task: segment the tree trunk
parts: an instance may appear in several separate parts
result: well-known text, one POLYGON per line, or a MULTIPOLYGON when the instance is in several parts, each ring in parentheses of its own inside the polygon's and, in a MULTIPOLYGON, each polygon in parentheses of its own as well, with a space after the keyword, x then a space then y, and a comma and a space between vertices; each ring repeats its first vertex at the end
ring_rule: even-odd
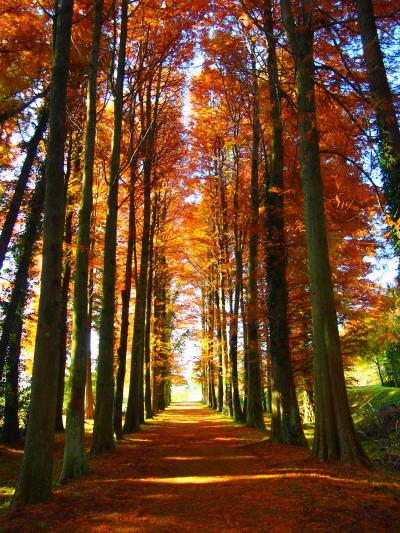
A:
POLYGON ((90 237, 90 228, 93 200, 93 172, 95 152, 96 122, 96 87, 99 51, 101 33, 103 0, 96 0, 95 9, 91 55, 89 67, 87 109, 82 196, 79 218, 74 288, 73 321, 70 380, 70 395, 67 412, 63 466, 59 482, 64 483, 68 479, 79 477, 88 472, 88 463, 84 445, 85 384, 88 361, 88 297, 90 237))
POLYGON ((22 331, 23 327, 23 322, 22 315, 23 309, 21 306, 17 312, 13 331, 10 340, 7 358, 6 369, 5 396, 4 421, 3 436, 3 442, 8 443, 18 442, 20 438, 19 423, 19 404, 18 399, 19 377, 19 369, 22 331))
POLYGON ((239 388, 239 381, 237 361, 238 349, 237 351, 238 343, 238 326, 239 300, 240 290, 237 284, 238 282, 236 277, 236 282, 234 296, 233 310, 230 321, 230 359, 231 369, 232 391, 232 399, 233 419, 237 422, 243 422, 244 420, 243 414, 240 401, 239 388))
POLYGON ((114 90, 114 124, 112 150, 110 166, 110 177, 107 215, 104 244, 103 295, 100 323, 99 342, 99 351, 97 371, 95 416, 94 420, 92 452, 96 453, 113 449, 115 445, 113 432, 114 370, 114 331, 115 309, 115 297, 117 233, 119 172, 122 130, 123 102, 128 14, 128 0, 121 0, 121 25, 117 72, 114 90))
MULTIPOLYGON (((393 95, 388 81, 374 16, 372 0, 356 0, 358 24, 361 36, 372 102, 376 115, 380 141, 380 163, 383 174, 383 184, 390 215, 393 221, 398 222, 400 213, 400 132, 395 109, 393 95)), ((400 237, 397 231, 392 231, 398 255, 400 252, 400 237)))
POLYGON ((255 58, 253 50, 252 55, 253 99, 253 127, 251 173, 251 205, 249 227, 249 250, 248 271, 247 304, 248 351, 247 356, 248 380, 248 393, 246 413, 246 424, 250 427, 265 429, 263 414, 261 372, 261 361, 259 347, 258 324, 258 292, 257 288, 258 254, 259 198, 258 183, 260 128, 258 85, 255 58))
MULTIPOLYGON (((93 266, 90 265, 89 283, 88 292, 88 307, 87 330, 86 340, 87 344, 87 360, 86 375, 85 398, 85 417, 88 419, 93 420, 94 416, 94 397, 93 393, 92 370, 91 365, 92 361, 91 356, 91 334, 93 313, 94 283, 94 275, 93 266)), ((92 238, 91 247, 91 254, 93 254, 94 240, 92 238)))
MULTIPOLYGON (((220 297, 221 329, 222 358, 223 366, 224 394, 223 413, 232 416, 232 398, 231 377, 231 373, 228 349, 227 330, 227 317, 225 304, 226 298, 225 286, 226 284, 226 276, 223 269, 227 267, 221 265, 220 280, 220 297)), ((223 256, 227 257, 227 250, 223 256)), ((226 261, 222 264, 226 265, 226 261)))
POLYGON ((70 246, 72 242, 72 223, 73 213, 71 209, 67 214, 65 224, 65 234, 64 241, 66 245, 66 250, 64 260, 64 269, 62 278, 61 301, 60 330, 60 348, 58 374, 56 417, 55 426, 56 432, 64 432, 63 415, 63 408, 65 385, 65 372, 67 356, 67 348, 68 326, 67 322, 68 316, 68 311, 69 291, 72 271, 71 258, 71 250, 70 246))
MULTIPOLYGON (((218 391, 217 402, 218 406, 217 410, 222 413, 224 402, 224 387, 223 364, 223 357, 222 334, 221 313, 220 302, 220 298, 218 278, 219 276, 218 271, 214 272, 214 276, 215 294, 214 298, 215 304, 216 324, 217 334, 217 347, 218 369, 218 391)), ((217 265, 217 269, 219 269, 219 265, 217 265)))
POLYGON ((217 410, 218 405, 215 387, 215 369, 214 358, 215 344, 214 340, 215 322, 215 307, 213 295, 213 278, 210 272, 209 279, 209 285, 207 293, 208 321, 208 340, 207 345, 209 372, 209 399, 210 407, 217 410))
POLYGON ((209 380, 210 384, 210 389, 211 407, 216 410, 217 408, 217 399, 215 389, 215 373, 214 362, 210 360, 209 365, 210 369, 209 367, 210 376, 209 380))
POLYGON ((284 161, 284 152, 282 136, 283 127, 281 115, 281 93, 276 52, 276 40, 273 31, 271 0, 264 0, 264 25, 268 48, 268 56, 267 61, 269 81, 269 94, 271 106, 270 125, 272 142, 269 169, 266 161, 265 184, 265 207, 266 251, 267 300, 269 335, 269 350, 271 358, 271 392, 272 398, 271 415, 271 430, 270 441, 275 442, 307 446, 307 442, 302 427, 293 376, 289 345, 288 304, 288 293, 286 275, 287 256, 285 238, 283 165, 284 161))
POLYGON ((41 177, 36 185, 31 202, 31 209, 22 241, 21 253, 16 260, 17 270, 11 295, 6 311, 2 326, 2 334, 0 340, 0 353, 6 360, 6 383, 5 406, 4 437, 6 442, 11 442, 18 439, 19 435, 18 412, 18 389, 19 367, 20 349, 22 330, 22 317, 25 301, 27 296, 29 279, 29 268, 32 261, 35 244, 39 236, 41 215, 43 210, 45 191, 44 177, 41 177))
MULTIPOLYGON (((248 346, 248 328, 247 315, 245 306, 244 293, 243 270, 243 263, 242 265, 241 278, 242 278, 240 290, 240 308, 242 317, 243 339, 243 368, 244 386, 243 409, 243 416, 246 420, 247 403, 248 395, 248 366, 247 362, 248 346)), ((243 252, 241 249, 241 256, 243 259, 243 252)))
POLYGON ((153 151, 155 139, 155 132, 160 81, 158 81, 155 107, 152 114, 151 89, 153 80, 149 80, 147 88, 146 101, 146 117, 141 119, 146 126, 147 136, 145 144, 145 157, 143 163, 144 197, 142 245, 138 285, 136 289, 136 299, 133 334, 131 367, 129 393, 127 409, 124 427, 124 432, 131 433, 139 431, 141 420, 141 414, 143 407, 141 403, 141 395, 143 380, 144 348, 146 301, 148 273, 151 214, 151 180, 153 151))
POLYGON ((266 369, 266 397, 265 401, 266 405, 266 410, 268 414, 272 414, 272 404, 271 371, 271 362, 270 345, 267 345, 266 361, 265 365, 266 369))
POLYGON ((382 387, 383 385, 384 387, 384 381, 382 373, 380 364, 378 359, 377 359, 374 361, 377 367, 378 372, 382 387))
POLYGON ((36 185, 31 202, 31 211, 26 226, 22 243, 22 250, 21 255, 16 259, 17 269, 10 298, 6 308, 6 312, 2 324, 2 331, 0 339, 0 379, 1 379, 12 335, 15 328, 15 321, 18 315, 18 310, 23 308, 28 288, 28 283, 29 269, 31 262, 35 243, 38 237, 40 225, 40 218, 42 213, 45 193, 45 184, 44 177, 41 177, 36 185))
POLYGON ((145 357, 145 402, 146 418, 150 419, 153 418, 152 404, 151 377, 151 362, 150 343, 152 308, 153 284, 153 249, 156 220, 157 206, 157 201, 155 201, 153 208, 152 222, 151 226, 150 237, 149 262, 148 283, 148 288, 146 307, 145 345, 144 347, 145 357))
POLYGON ((65 385, 65 374, 67 355, 67 349, 68 327, 67 323, 68 315, 68 309, 69 291, 71 276, 71 254, 72 232, 72 222, 73 214, 70 203, 72 201, 68 194, 69 184, 71 179, 73 150, 74 141, 72 131, 69 136, 65 178, 64 181, 64 196, 66 204, 66 209, 64 237, 65 250, 64 255, 62 279, 61 298, 60 331, 60 348, 58 370, 57 398, 55 428, 57 432, 64 432, 63 415, 63 408, 65 385))
POLYGON ((161 252, 159 261, 160 265, 159 269, 160 275, 158 285, 158 294, 156 295, 157 315, 158 322, 157 327, 157 336, 159 369, 158 376, 158 410, 164 410, 166 406, 167 391, 166 387, 166 383, 168 359, 168 349, 167 351, 168 342, 166 308, 166 281, 167 283, 166 260, 165 255, 161 252))
POLYGON ((73 5, 73 0, 62 0, 59 9, 53 66, 51 92, 49 108, 49 134, 46 170, 46 186, 43 248, 40 297, 32 382, 32 390, 29 419, 25 444, 25 452, 12 504, 13 508, 19 503, 31 503, 48 499, 51 495, 57 380, 57 369, 60 338, 60 323, 62 251, 64 220, 64 172, 65 117, 73 5))
MULTIPOLYGON (((126 359, 128 339, 129 321, 129 307, 131 295, 132 277, 132 262, 135 243, 136 229, 135 200, 136 166, 136 162, 134 157, 133 136, 131 134, 130 153, 130 181, 128 234, 127 251, 125 270, 125 276, 124 289, 122 293, 121 327, 120 334, 120 339, 117 356, 118 362, 118 367, 116 379, 116 388, 114 400, 114 430, 118 439, 122 438, 122 412, 124 385, 126 369, 126 359)), ((132 112, 131 128, 134 128, 134 113, 132 112)))
POLYGON ((154 417, 158 412, 158 388, 159 366, 158 353, 157 340, 158 330, 157 332, 158 324, 158 303, 157 299, 159 278, 157 270, 157 254, 155 257, 156 268, 155 269, 155 275, 153 283, 154 300, 153 309, 154 322, 153 323, 153 333, 152 356, 152 387, 151 391, 152 395, 152 411, 154 417))
POLYGON ((316 420, 313 451, 314 456, 323 460, 338 460, 347 464, 369 464, 368 459, 359 442, 350 413, 346 390, 329 260, 323 201, 323 196, 319 154, 319 137, 316 118, 312 20, 313 2, 309 0, 304 0, 301 27, 296 26, 291 10, 290 0, 280 0, 284 24, 295 60, 300 148, 301 172, 303 190, 308 264, 312 309, 314 353, 314 374, 315 412, 316 420))
POLYGON ((218 238, 219 254, 216 273, 217 279, 217 283, 219 310, 219 324, 222 359, 223 393, 223 399, 222 410, 224 414, 232 415, 231 369, 229 360, 227 334, 226 301, 226 275, 228 268, 228 220, 226 194, 226 189, 227 185, 224 173, 224 157, 223 155, 216 160, 220 161, 216 170, 218 178, 217 183, 218 198, 220 210, 220 218, 216 223, 218 230, 218 238))
POLYGON ((38 118, 38 122, 34 133, 27 146, 27 153, 15 187, 14 193, 9 206, 6 218, 3 225, 0 236, 0 270, 1 270, 19 212, 31 171, 33 163, 37 154, 39 144, 46 130, 48 121, 48 108, 45 107, 39 111, 38 118))
POLYGON ((141 374, 143 370, 144 350, 145 317, 149 252, 149 246, 151 203, 150 193, 151 189, 150 181, 151 173, 151 159, 146 159, 144 163, 144 199, 142 247, 139 276, 139 282, 136 292, 136 300, 134 322, 134 329, 132 347, 132 356, 129 393, 127 409, 124 427, 124 432, 129 433, 139 431, 140 427, 140 398, 141 374))
POLYGON ((202 403, 208 403, 208 384, 207 361, 207 344, 208 334, 207 330, 206 307, 206 290, 204 284, 201 291, 202 300, 201 307, 201 354, 200 367, 201 377, 202 399, 202 403))

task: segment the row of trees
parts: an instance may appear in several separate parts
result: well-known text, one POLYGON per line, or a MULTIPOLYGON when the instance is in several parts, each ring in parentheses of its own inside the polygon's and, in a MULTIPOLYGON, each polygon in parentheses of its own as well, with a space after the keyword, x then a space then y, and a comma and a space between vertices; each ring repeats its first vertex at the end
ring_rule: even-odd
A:
MULTIPOLYGON (((399 173, 398 128, 390 86, 375 81, 387 79, 371 3, 366 0, 351 6, 330 2, 317 8, 310 0, 294 3, 248 0, 227 2, 185 1, 176 3, 150 1, 64 0, 53 2, 2 2, 2 14, 11 21, 3 27, 1 58, 5 71, 0 102, 3 228, 0 238, 0 263, 8 283, 4 288, 0 365, 5 391, 5 434, 11 439, 18 434, 18 404, 21 352, 35 337, 30 408, 23 463, 14 497, 14 505, 47 499, 51 494, 53 433, 62 427, 65 370, 68 366, 68 391, 62 483, 88 470, 84 439, 85 395, 87 416, 95 406, 92 454, 115 448, 115 436, 135 431, 169 402, 172 365, 173 306, 178 288, 201 294, 202 356, 199 366, 204 396, 211 405, 254 427, 263 428, 263 390, 269 390, 272 418, 271 440, 306 446, 295 390, 301 383, 314 405, 316 420, 314 456, 354 464, 369 464, 355 434, 347 402, 335 303, 343 330, 345 364, 354 350, 354 325, 380 301, 380 295, 366 277, 370 266, 364 257, 374 254, 377 244, 372 231, 382 199, 376 200, 373 187, 366 183, 362 153, 378 147, 389 221, 396 244, 399 173), (191 84, 191 121, 184 117, 186 69, 199 42, 204 65, 191 84), (99 345, 93 401, 90 342, 93 327, 98 331, 99 345), (124 385, 130 350, 129 397, 123 418, 124 385), (365 61, 359 61, 353 50, 361 34, 365 61), (16 137, 30 139, 16 147, 16 137)), ((378 2, 375 10, 385 31, 392 32, 394 16, 390 3, 378 2)))
MULTIPOLYGON (((393 239, 397 245, 396 220, 398 205, 394 192, 399 186, 396 114, 387 78, 371 2, 359 2, 350 9, 343 5, 317 9, 312 2, 281 2, 279 6, 270 2, 245 1, 221 14, 216 28, 203 39, 205 67, 193 81, 192 93, 194 116, 192 134, 198 193, 196 209, 201 233, 193 240, 202 243, 194 262, 200 292, 202 355, 197 367, 205 402, 252 427, 264 428, 263 408, 271 411, 271 441, 307 446, 301 423, 297 391, 304 390, 314 408, 316 425, 312 455, 325 460, 334 459, 351 464, 369 464, 356 435, 348 406, 343 369, 373 343, 372 314, 383 313, 385 296, 369 281, 370 263, 367 256, 375 254, 377 243, 373 233, 382 201, 375 185, 363 168, 362 155, 378 145, 379 160, 393 239), (354 60, 355 35, 361 35, 365 61, 354 60), (238 364, 238 331, 241 335, 242 364, 238 364), (342 327, 339 341, 338 318, 342 327)), ((384 11, 385 28, 390 32, 392 12, 384 11)), ((390 6, 377 5, 379 11, 390 6)))
MULTIPOLYGON (((63 428, 64 379, 67 362, 68 374, 64 459, 60 482, 84 474, 88 468, 84 437, 85 393, 87 415, 94 408, 93 454, 112 449, 124 432, 138 431, 146 416, 150 418, 169 403, 174 292, 172 286, 175 264, 166 258, 176 243, 171 227, 178 220, 182 173, 178 167, 185 151, 181 114, 184 80, 182 65, 190 55, 189 35, 195 22, 195 5, 165 10, 162 2, 74 2, 65 0, 50 6, 22 4, 17 14, 22 24, 36 23, 47 35, 47 42, 39 32, 34 43, 44 49, 52 43, 53 66, 49 64, 50 53, 44 54, 28 77, 22 55, 12 49, 14 63, 21 62, 20 85, 9 96, 3 115, 4 144, 13 142, 7 135, 38 117, 18 179, 4 189, 3 266, 15 279, 6 290, 10 301, 4 304, 1 360, 4 373, 5 407, 4 438, 11 441, 19 435, 18 401, 21 348, 31 340, 30 330, 36 328, 29 421, 25 438, 25 454, 13 502, 34 502, 50 497, 54 432, 63 428), (99 339, 94 402, 91 379, 91 330, 97 329, 99 339), (125 417, 123 403, 128 345, 133 346, 129 376, 130 385, 125 417), (38 304, 37 323, 26 311, 38 304), (44 215, 42 241, 38 244, 42 211, 44 215), (40 296, 37 302, 37 272, 40 267, 40 296)), ((31 47, 29 34, 18 34, 20 49, 31 47)), ((16 35, 7 35, 9 47, 16 35)))

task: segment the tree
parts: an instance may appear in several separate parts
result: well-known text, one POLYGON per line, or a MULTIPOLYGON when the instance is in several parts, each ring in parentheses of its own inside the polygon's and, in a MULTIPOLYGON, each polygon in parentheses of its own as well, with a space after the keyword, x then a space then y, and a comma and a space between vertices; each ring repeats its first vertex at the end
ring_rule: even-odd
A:
POLYGON ((26 156, 9 206, 6 218, 3 225, 0 236, 0 270, 1 270, 11 238, 12 234, 18 215, 29 178, 34 160, 37 154, 39 144, 47 127, 48 119, 48 110, 45 106, 38 114, 38 122, 34 133, 27 146, 26 156))
POLYGON ((308 266, 312 306, 314 357, 314 373, 315 413, 316 423, 313 450, 313 455, 324 460, 337 460, 350 464, 369 464, 368 459, 359 442, 350 413, 345 384, 329 259, 324 212, 319 150, 319 137, 316 119, 314 67, 313 50, 313 16, 314 2, 310 0, 303 0, 298 13, 294 13, 289 0, 281 0, 281 6, 283 21, 293 55, 295 65, 300 145, 301 171, 304 203, 304 217, 306 229, 308 266))
POLYGON ((131 433, 140 430, 142 404, 141 399, 141 390, 143 390, 143 377, 145 330, 146 303, 150 246, 151 214, 151 177, 153 161, 154 147, 156 139, 158 112, 162 69, 160 65, 155 85, 155 100, 153 105, 152 98, 153 78, 149 79, 146 89, 145 98, 145 113, 142 117, 142 130, 146 132, 145 149, 143 164, 144 197, 142 241, 140 265, 138 279, 138 285, 136 289, 136 298, 134 322, 133 326, 132 357, 128 403, 124 427, 124 432, 131 433))
POLYGON ((99 341, 99 350, 96 387, 96 400, 93 435, 92 452, 96 453, 114 448, 113 423, 112 413, 113 409, 114 383, 113 369, 114 359, 114 334, 115 300, 116 252, 117 243, 116 238, 117 229, 118 197, 122 127, 123 103, 123 93, 125 69, 128 15, 128 0, 121 0, 121 22, 117 68, 117 72, 114 90, 114 123, 108 197, 106 227, 104 241, 103 295, 100 324, 99 341))
MULTIPOLYGON (((396 227, 399 216, 400 196, 400 131, 395 109, 392 92, 388 81, 374 15, 372 0, 356 0, 357 16, 359 29, 361 36, 365 62, 372 103, 376 115, 379 134, 380 164, 383 174, 383 186, 389 209, 390 216, 396 227)), ((392 232, 397 249, 399 246, 398 229, 392 232)))
MULTIPOLYGON (((122 410, 126 363, 126 356, 128 340, 129 320, 129 310, 131 294, 132 278, 133 274, 132 264, 136 242, 136 222, 135 199, 136 165, 133 142, 135 137, 131 133, 130 150, 130 179, 129 202, 128 239, 125 267, 125 276, 124 287, 122 293, 122 303, 121 322, 120 337, 118 351, 118 367, 116 379, 116 389, 114 397, 114 407, 113 418, 114 430, 117 438, 122 438, 122 410)), ((131 127, 133 127, 134 121, 134 106, 132 106, 132 120, 131 127)))
POLYGON ((265 429, 262 400, 261 367, 261 360, 259 346, 258 323, 258 306, 257 275, 259 210, 259 150, 261 138, 260 112, 259 105, 259 91, 257 75, 254 43, 251 56, 252 96, 253 100, 251 178, 251 206, 249 226, 249 249, 248 272, 247 301, 247 326, 248 344, 247 359, 248 389, 246 415, 246 424, 251 427, 265 429))
POLYGON ((93 172, 95 153, 96 119, 97 85, 97 73, 103 13, 103 0, 97 0, 95 4, 91 55, 89 64, 87 110, 82 199, 79 221, 74 290, 73 338, 71 359, 70 382, 70 395, 67 413, 63 467, 60 480, 64 482, 69 478, 77 477, 87 472, 88 468, 84 445, 84 409, 86 376, 88 356, 88 311, 90 227, 93 199, 93 172))
POLYGON ((271 360, 271 393, 272 397, 271 416, 271 441, 308 446, 301 424, 293 376, 289 344, 288 303, 288 292, 286 276, 287 256, 285 238, 284 199, 284 181, 283 176, 284 154, 282 133, 283 127, 281 112, 281 91, 276 50, 276 39, 273 26, 271 1, 264 1, 264 30, 268 45, 268 57, 267 61, 269 94, 271 109, 270 113, 271 147, 269 165, 266 164, 265 185, 266 262, 269 345, 271 360))
POLYGON ((49 136, 45 178, 46 184, 46 192, 44 208, 43 251, 43 263, 41 275, 41 287, 32 384, 32 392, 28 425, 23 460, 12 504, 14 508, 18 503, 31 503, 47 499, 51 496, 52 465, 56 400, 57 374, 57 356, 59 349, 59 328, 61 285, 61 267, 64 218, 64 176, 63 172, 65 133, 65 117, 73 5, 73 0, 62 0, 59 8, 52 74, 52 83, 49 106, 49 136))
POLYGON ((64 185, 65 208, 64 241, 65 250, 63 261, 61 296, 60 331, 60 346, 58 372, 57 403, 56 408, 56 421, 55 423, 57 432, 64 432, 63 411, 65 387, 65 374, 68 354, 69 334, 69 310, 68 305, 70 293, 70 286, 73 268, 71 251, 72 247, 73 233, 74 197, 73 196, 74 182, 80 170, 81 142, 80 134, 74 135, 71 130, 69 137, 64 185))
POLYGON ((6 308, 6 313, 2 325, 2 333, 0 339, 0 354, 4 357, 6 366, 4 439, 8 442, 18 441, 19 435, 18 404, 18 383, 24 306, 28 296, 29 270, 34 252, 34 248, 40 232, 40 225, 43 208, 45 189, 44 177, 42 175, 38 180, 31 200, 30 209, 22 241, 17 247, 17 256, 16 265, 17 269, 10 299, 6 308))

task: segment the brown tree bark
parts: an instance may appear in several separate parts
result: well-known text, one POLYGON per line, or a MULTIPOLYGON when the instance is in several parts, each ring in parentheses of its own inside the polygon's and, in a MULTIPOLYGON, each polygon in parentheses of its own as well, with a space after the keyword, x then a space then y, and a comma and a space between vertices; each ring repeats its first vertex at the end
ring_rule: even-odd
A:
MULTIPOLYGON (((358 24, 361 36, 372 102, 376 114, 380 148, 380 164, 382 169, 384 190, 391 218, 395 222, 399 221, 400 213, 400 131, 395 109, 393 95, 389 83, 383 59, 383 55, 380 45, 374 14, 372 0, 356 0, 358 24)), ((400 252, 400 242, 399 229, 392 231, 398 255, 400 252)))
MULTIPOLYGON (((94 284, 94 271, 93 266, 90 261, 89 272, 88 299, 87 333, 86 335, 87 349, 87 357, 85 395, 85 417, 88 419, 93 420, 94 416, 94 396, 93 391, 92 370, 91 366, 92 361, 91 354, 91 335, 93 315, 94 284)), ((92 237, 90 254, 93 255, 94 241, 92 237)))
POLYGON ((67 214, 65 222, 65 232, 64 241, 67 249, 64 255, 64 265, 62 279, 61 297, 60 336, 60 348, 58 372, 57 402, 56 411, 56 419, 55 424, 56 432, 64 432, 63 415, 63 409, 65 386, 65 373, 67 357, 68 319, 68 308, 69 294, 72 270, 71 257, 71 251, 70 246, 72 242, 72 220, 73 214, 71 209, 67 214))
POLYGON ((45 190, 44 177, 41 177, 37 183, 31 200, 30 211, 21 243, 21 251, 16 260, 17 269, 9 302, 6 307, 6 313, 2 323, 2 333, 0 339, 0 347, 1 363, 5 363, 5 405, 3 438, 5 442, 12 442, 19 439, 18 401, 19 362, 20 358, 22 328, 23 320, 23 311, 28 290, 29 278, 29 268, 31 264, 36 241, 39 237, 41 216, 43 209, 45 190))
POLYGON ((265 182, 266 268, 267 284, 267 297, 269 340, 269 351, 271 358, 271 441, 306 446, 307 442, 302 428, 294 382, 289 346, 288 303, 288 292, 286 274, 287 253, 285 239, 284 198, 284 186, 283 175, 284 153, 282 134, 283 128, 281 113, 281 92, 276 51, 276 39, 274 35, 271 0, 264 0, 264 27, 268 48, 267 66, 268 70, 268 84, 271 109, 270 113, 271 147, 269 165, 266 161, 265 182))
POLYGON ((313 0, 302 0, 301 20, 296 21, 292 11, 290 0, 281 0, 281 5, 283 20, 295 63, 300 144, 301 172, 303 191, 308 264, 312 309, 314 356, 314 381, 316 422, 313 449, 313 456, 323 460, 338 460, 347 464, 369 464, 368 459, 359 442, 350 413, 346 390, 335 306, 326 232, 319 152, 319 135, 316 118, 312 23, 314 4, 313 0))
POLYGON ((149 251, 151 223, 151 181, 154 146, 156 138, 158 109, 160 93, 161 71, 160 67, 157 79, 155 91, 155 102, 152 106, 152 78, 147 83, 145 114, 142 118, 142 129, 147 133, 145 141, 145 152, 143 164, 144 197, 142 244, 140 266, 138 284, 136 290, 136 301, 133 330, 131 370, 128 402, 124 428, 124 432, 131 433, 138 431, 143 420, 143 381, 145 326, 146 303, 149 259, 149 251))
POLYGON ((96 453, 113 449, 115 445, 113 431, 114 377, 114 335, 115 301, 116 259, 117 242, 118 194, 122 129, 124 83, 128 17, 128 0, 121 0, 121 22, 116 80, 114 88, 114 123, 112 149, 110 167, 108 206, 104 243, 103 295, 99 336, 99 351, 97 371, 95 412, 93 433, 92 452, 96 453))
POLYGON ((239 190, 240 168, 240 160, 239 149, 235 138, 235 143, 233 152, 234 156, 234 177, 235 175, 233 198, 233 225, 234 247, 235 269, 235 281, 233 301, 233 309, 231 315, 229 327, 229 352, 231 369, 232 391, 232 401, 233 417, 236 422, 244 422, 244 415, 240 401, 239 386, 238 359, 238 330, 240 306, 240 298, 243 288, 243 258, 238 225, 239 211, 239 190))
POLYGON ((34 133, 27 145, 27 149, 25 159, 18 178, 15 188, 0 235, 0 270, 1 270, 19 212, 23 198, 35 158, 38 150, 39 144, 46 130, 48 122, 48 109, 46 105, 38 112, 38 122, 34 133))
POLYGON ((60 480, 62 484, 68 479, 79 477, 88 472, 88 463, 84 443, 85 388, 88 363, 88 331, 90 327, 88 323, 89 261, 90 245, 90 226, 93 202, 93 174, 95 151, 96 125, 96 104, 97 74, 102 22, 103 18, 103 0, 96 0, 95 6, 90 63, 89 67, 87 109, 82 191, 82 197, 79 218, 74 286, 73 320, 72 337, 71 364, 69 381, 70 385, 70 395, 67 411, 65 440, 63 464, 60 480))
POLYGON ((252 124, 252 147, 251 170, 251 202, 249 228, 249 250, 247 296, 247 323, 248 345, 247 357, 248 389, 246 412, 246 424, 250 427, 265 429, 262 400, 261 363, 261 355, 259 349, 258 322, 258 292, 257 283, 258 262, 259 198, 259 152, 261 131, 260 126, 259 97, 255 55, 254 50, 251 55, 253 111, 252 124))
POLYGON ((60 336, 60 323, 62 250, 64 222, 64 165, 65 119, 73 4, 73 0, 61 0, 57 22, 57 34, 54 52, 51 92, 49 107, 49 130, 48 151, 45 177, 46 189, 44 210, 43 253, 38 319, 32 382, 32 390, 29 419, 25 445, 25 452, 12 504, 14 508, 19 503, 31 503, 48 499, 51 494, 57 382, 57 370, 60 336))
MULTIPOLYGON (((114 407, 113 420, 115 434, 119 440, 122 436, 122 412, 123 396, 126 367, 126 360, 128 340, 129 320, 129 307, 131 296, 132 278, 133 274, 132 265, 136 236, 135 190, 136 180, 136 159, 134 156, 133 135, 131 133, 130 152, 130 180, 129 207, 128 234, 127 251, 125 267, 125 274, 124 289, 122 293, 121 325, 119 346, 117 354, 118 366, 116 378, 116 387, 114 399, 114 407)), ((131 128, 134 128, 134 111, 135 107, 133 103, 132 110, 131 128)))
POLYGON ((145 336, 144 350, 145 366, 145 406, 146 418, 153 419, 152 402, 151 377, 151 328, 152 310, 153 288, 154 275, 153 270, 154 239, 157 216, 157 197, 153 205, 152 224, 151 222, 150 238, 149 261, 148 283, 147 290, 146 313, 145 336))

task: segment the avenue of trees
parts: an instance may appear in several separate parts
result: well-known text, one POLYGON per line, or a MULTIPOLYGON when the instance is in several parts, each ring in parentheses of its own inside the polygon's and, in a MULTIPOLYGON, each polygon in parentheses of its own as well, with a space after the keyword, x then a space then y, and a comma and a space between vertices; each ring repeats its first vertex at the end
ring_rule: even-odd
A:
POLYGON ((395 1, 225 0, 69 0, 19 1, 1 0, 0 89, 0 244, 1 294, 0 371, 2 440, 11 444, 22 437, 23 421, 28 415, 24 455, 12 506, 49 499, 51 493, 55 431, 66 433, 60 483, 83 475, 90 467, 85 440, 84 418, 94 419, 90 454, 113 450, 124 434, 133 433, 170 403, 172 384, 180 381, 179 356, 189 329, 202 347, 195 369, 205 403, 249 427, 265 429, 265 410, 271 414, 270 441, 308 447, 302 424, 308 411, 316 421, 312 454, 321 460, 368 466, 369 462, 353 426, 346 391, 345 372, 361 357, 374 363, 383 385, 400 386, 398 292, 373 283, 370 276, 375 257, 390 246, 399 255, 400 171, 400 134, 396 110, 398 105, 399 7, 395 1))

